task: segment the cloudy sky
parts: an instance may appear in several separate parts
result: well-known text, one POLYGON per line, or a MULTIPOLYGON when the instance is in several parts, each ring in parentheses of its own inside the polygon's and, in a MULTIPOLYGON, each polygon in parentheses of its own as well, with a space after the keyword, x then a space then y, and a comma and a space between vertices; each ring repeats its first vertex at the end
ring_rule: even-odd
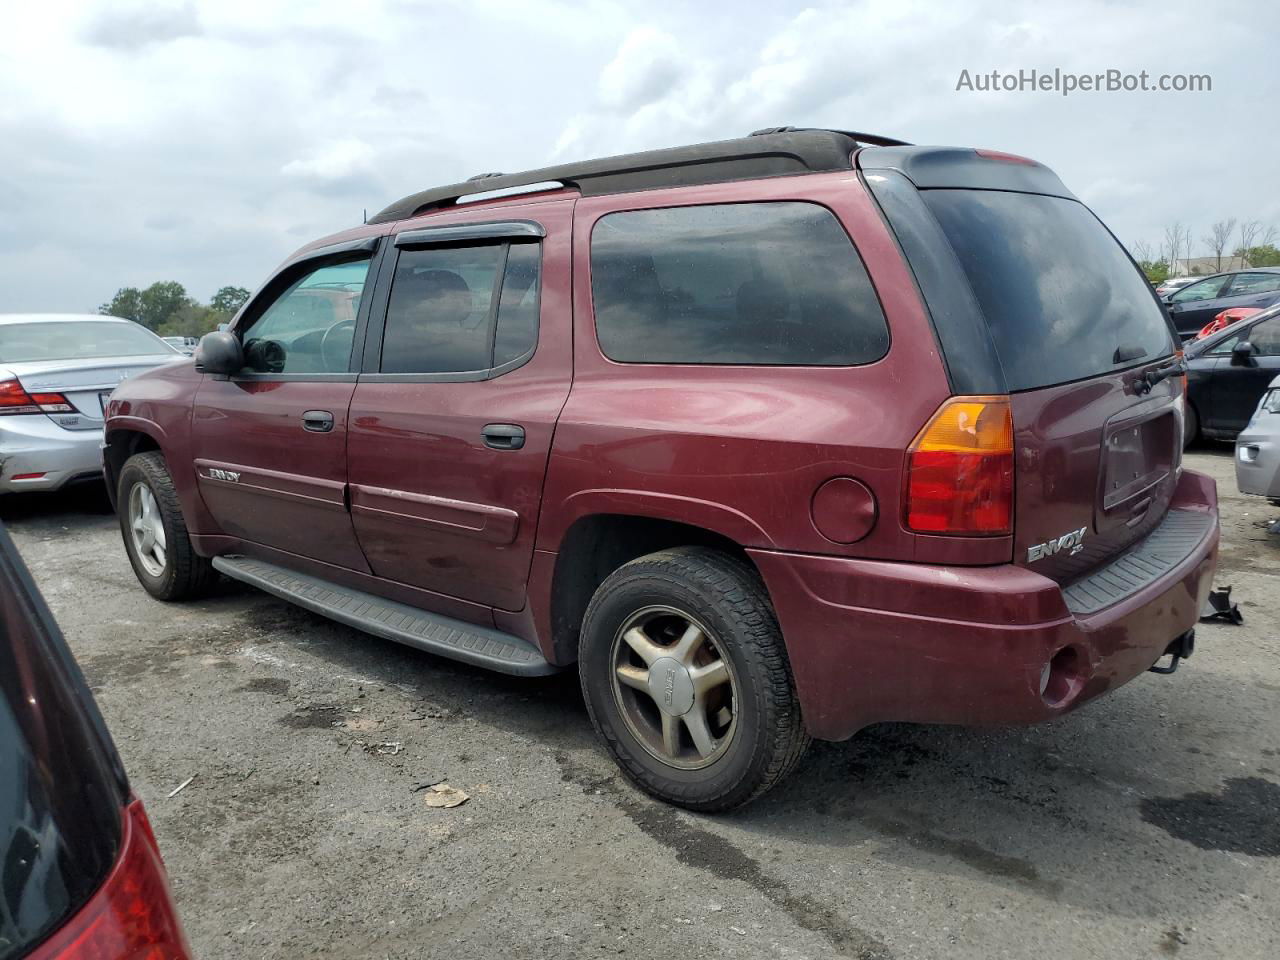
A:
POLYGON ((93 310, 119 287, 176 279, 202 300, 224 283, 255 287, 278 261, 303 242, 354 223, 402 194, 473 174, 737 135, 782 124, 869 130, 920 142, 986 146, 1034 156, 1053 167, 1125 240, 1158 244, 1164 225, 1180 219, 1202 238, 1215 218, 1256 218, 1280 226, 1275 108, 1280 92, 1275 49, 1280 13, 1277 3, 971 2, 926 4, 903 0, 834 3, 505 0, 159 0, 44 0, 6 4, 0 66, 0 311, 93 310), (1031 69, 1210 74, 1212 93, 957 93, 959 74, 1031 69))

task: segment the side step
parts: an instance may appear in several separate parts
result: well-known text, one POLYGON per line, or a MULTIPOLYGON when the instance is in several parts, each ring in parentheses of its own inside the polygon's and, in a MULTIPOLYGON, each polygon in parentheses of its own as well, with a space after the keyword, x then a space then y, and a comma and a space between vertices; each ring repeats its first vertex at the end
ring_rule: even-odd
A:
POLYGON ((215 556, 212 565, 227 577, 244 582, 311 611, 365 632, 428 652, 507 674, 522 676, 541 676, 558 672, 559 668, 547 662, 534 645, 518 637, 422 610, 244 556, 215 556))

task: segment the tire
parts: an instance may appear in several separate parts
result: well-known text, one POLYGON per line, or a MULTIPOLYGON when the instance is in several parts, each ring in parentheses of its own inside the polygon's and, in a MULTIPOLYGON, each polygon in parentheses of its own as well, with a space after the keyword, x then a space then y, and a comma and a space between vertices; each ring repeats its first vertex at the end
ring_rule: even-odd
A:
POLYGON ((1200 431, 1198 415, 1194 407, 1187 403, 1185 409, 1183 447, 1184 450, 1190 447, 1199 439, 1200 431))
POLYGON ((197 598, 206 595, 217 580, 217 574, 209 560, 197 555, 192 548, 178 498, 163 456, 158 450, 135 454, 125 464, 119 476, 117 492, 117 510, 126 551, 137 578, 150 595, 162 601, 174 601, 197 598), (142 552, 149 542, 158 542, 159 537, 136 536, 131 518, 134 495, 144 500, 148 493, 151 498, 152 509, 157 512, 164 536, 162 547, 163 564, 153 551, 142 552))
POLYGON ((746 562, 715 550, 689 547, 663 551, 629 562, 610 575, 595 592, 586 612, 579 645, 579 670, 583 694, 595 729, 629 780, 654 797, 696 811, 719 812, 745 804, 780 782, 797 766, 809 744, 783 640, 763 583, 746 562), (691 629, 702 634, 686 670, 679 652, 691 629), (632 646, 638 628, 643 658, 632 646), (704 682, 720 684, 704 691, 698 686, 704 682), (694 735, 701 726, 702 741, 694 735))

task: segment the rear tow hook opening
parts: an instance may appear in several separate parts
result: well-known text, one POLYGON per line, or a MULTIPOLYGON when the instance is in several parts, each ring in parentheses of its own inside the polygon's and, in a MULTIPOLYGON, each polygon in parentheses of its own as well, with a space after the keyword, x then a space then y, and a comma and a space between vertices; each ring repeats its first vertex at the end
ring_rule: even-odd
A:
POLYGON ((1172 657, 1168 666, 1162 666, 1157 663, 1149 668, 1150 672, 1166 675, 1175 673, 1181 660, 1187 659, 1193 654, 1195 646, 1195 630, 1192 629, 1176 638, 1170 643, 1162 657, 1166 655, 1172 657))

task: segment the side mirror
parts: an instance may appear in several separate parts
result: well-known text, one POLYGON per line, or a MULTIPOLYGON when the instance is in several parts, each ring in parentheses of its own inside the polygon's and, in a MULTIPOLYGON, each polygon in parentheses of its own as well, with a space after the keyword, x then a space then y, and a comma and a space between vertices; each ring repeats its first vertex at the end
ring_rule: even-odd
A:
POLYGON ((1235 366, 1250 366, 1252 363, 1252 357, 1255 352, 1253 344, 1249 341, 1245 340, 1236 343, 1232 348, 1230 365, 1235 366))
POLYGON ((239 340, 228 331, 216 331, 207 334, 202 337, 194 353, 194 360, 197 371, 214 375, 227 376, 240 372, 244 365, 243 351, 239 340))

